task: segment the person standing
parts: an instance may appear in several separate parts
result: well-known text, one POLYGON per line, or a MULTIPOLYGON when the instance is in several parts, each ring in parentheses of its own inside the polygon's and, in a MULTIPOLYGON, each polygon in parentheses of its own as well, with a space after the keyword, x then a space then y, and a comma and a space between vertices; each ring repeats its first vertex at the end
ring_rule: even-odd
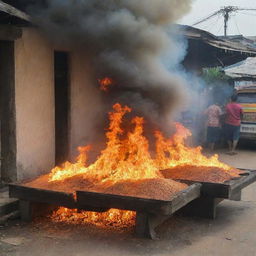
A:
POLYGON ((234 94, 231 98, 231 102, 226 105, 225 114, 226 114, 225 121, 225 129, 226 137, 228 142, 229 150, 228 154, 233 155, 237 154, 236 151, 235 152, 240 136, 240 130, 241 122, 243 115, 243 111, 241 105, 237 103, 237 94, 234 94))
POLYGON ((217 103, 214 104, 208 107, 204 114, 207 115, 207 143, 210 150, 213 151, 216 143, 219 141, 221 129, 221 125, 220 118, 222 114, 222 111, 220 107, 217 103))

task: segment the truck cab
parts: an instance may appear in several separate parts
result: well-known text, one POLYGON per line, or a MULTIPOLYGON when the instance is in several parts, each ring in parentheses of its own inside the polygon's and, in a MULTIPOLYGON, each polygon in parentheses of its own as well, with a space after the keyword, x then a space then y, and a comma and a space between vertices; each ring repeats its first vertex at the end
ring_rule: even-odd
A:
POLYGON ((237 102, 242 106, 244 114, 243 117, 241 125, 241 138, 256 140, 256 86, 245 88, 244 88, 237 91, 238 98, 237 102))

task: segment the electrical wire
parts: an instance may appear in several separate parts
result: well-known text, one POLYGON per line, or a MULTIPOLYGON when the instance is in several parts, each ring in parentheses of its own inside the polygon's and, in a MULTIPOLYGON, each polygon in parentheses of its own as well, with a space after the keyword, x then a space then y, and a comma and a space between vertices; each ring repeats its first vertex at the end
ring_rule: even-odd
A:
POLYGON ((223 24, 221 22, 221 26, 220 24, 219 28, 216 34, 217 36, 223 27, 223 24))
POLYGON ((239 12, 239 14, 241 14, 249 16, 256 16, 256 14, 251 13, 247 13, 239 12))
POLYGON ((218 22, 220 18, 219 14, 218 17, 217 15, 213 22, 209 24, 204 27, 203 26, 203 30, 208 29, 208 31, 211 31, 213 26, 217 23, 218 23, 218 22), (217 17, 217 21, 216 19, 217 17))
POLYGON ((219 34, 219 33, 223 27, 223 23, 221 21, 219 27, 218 24, 220 20, 221 17, 219 17, 217 21, 214 25, 214 30, 213 28, 212 33, 218 36, 219 34), (214 32, 215 30, 216 32, 217 33, 214 32))
POLYGON ((238 32, 241 36, 242 32, 241 34, 237 21, 235 15, 234 18, 234 22, 238 31, 238 32))
MULTIPOLYGON (((203 19, 203 20, 196 23, 195 22, 195 27, 197 23, 201 23, 211 19, 215 17, 217 17, 217 21, 215 18, 214 21, 212 23, 205 25, 207 26, 201 27, 204 30, 212 31, 213 25, 216 29, 216 24, 217 24, 221 16, 222 18, 223 14, 219 10, 211 15, 203 19)), ((235 19, 235 15, 240 14, 246 15, 249 16, 255 16, 256 18, 256 14, 246 12, 246 13, 240 11, 252 11, 255 9, 249 10, 251 9, 244 9, 238 8, 236 13, 232 14, 234 15, 229 15, 234 17, 234 22, 238 32, 241 34, 238 24, 237 20, 235 19)), ((218 30, 217 34, 218 34, 220 30, 223 25, 221 25, 221 26, 218 30)))
POLYGON ((203 30, 205 30, 209 28, 211 26, 213 26, 211 25, 215 23, 216 16, 213 22, 209 24, 209 23, 202 27, 203 30))

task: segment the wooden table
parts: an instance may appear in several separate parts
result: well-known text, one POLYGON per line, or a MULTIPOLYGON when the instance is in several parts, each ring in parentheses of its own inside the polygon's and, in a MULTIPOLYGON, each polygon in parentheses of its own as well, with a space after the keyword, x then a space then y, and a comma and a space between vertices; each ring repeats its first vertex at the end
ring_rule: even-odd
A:
POLYGON ((20 211, 22 220, 26 221, 30 221, 39 214, 45 214, 45 210, 50 208, 63 206, 71 209, 75 208, 81 210, 99 212, 104 212, 111 208, 135 211, 136 213, 136 226, 135 228, 137 236, 154 239, 156 238, 155 228, 177 211, 196 199, 200 197, 201 184, 193 183, 195 184, 190 184, 188 188, 178 193, 169 200, 158 200, 135 197, 98 193, 86 191, 76 191, 72 194, 70 193, 34 188, 18 184, 10 184, 9 189, 10 197, 16 198, 20 199, 20 211))

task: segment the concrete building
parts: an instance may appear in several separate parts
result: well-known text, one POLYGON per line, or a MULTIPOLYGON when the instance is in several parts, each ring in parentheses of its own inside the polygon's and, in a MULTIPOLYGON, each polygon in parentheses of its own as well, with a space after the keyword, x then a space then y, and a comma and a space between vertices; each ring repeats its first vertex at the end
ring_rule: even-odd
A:
POLYGON ((0 17, 5 17, 4 22, 9 24, 1 24, 0 31, 0 80, 1 110, 0 114, 1 124, 1 181, 7 182, 27 179, 49 171, 52 167, 70 158, 75 154, 77 146, 85 144, 88 140, 88 129, 92 129, 88 123, 87 117, 92 115, 92 110, 97 104, 97 98, 90 98, 91 91, 98 90, 90 77, 90 67, 85 55, 78 50, 67 50, 53 44, 36 28, 29 25, 29 17, 21 12, 17 12, 13 9, 8 8, 0 2, 1 13, 0 17))

